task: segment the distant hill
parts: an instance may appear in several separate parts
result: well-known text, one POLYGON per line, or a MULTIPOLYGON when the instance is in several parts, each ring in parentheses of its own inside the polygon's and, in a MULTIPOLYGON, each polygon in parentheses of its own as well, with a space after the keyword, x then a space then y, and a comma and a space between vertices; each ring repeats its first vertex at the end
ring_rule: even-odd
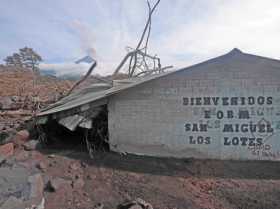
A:
POLYGON ((69 80, 73 81, 78 80, 81 76, 82 75, 74 74, 67 74, 57 75, 56 71, 52 70, 48 70, 42 69, 41 71, 40 69, 40 74, 42 75, 49 76, 53 76, 60 79, 65 80, 69 80))
POLYGON ((56 72, 53 70, 47 70, 43 69, 45 70, 40 70, 41 75, 47 75, 56 76, 56 72))

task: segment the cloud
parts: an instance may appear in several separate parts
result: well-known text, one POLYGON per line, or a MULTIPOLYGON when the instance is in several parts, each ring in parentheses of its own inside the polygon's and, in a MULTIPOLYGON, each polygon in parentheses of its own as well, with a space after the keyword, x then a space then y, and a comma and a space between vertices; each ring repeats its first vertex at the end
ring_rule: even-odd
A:
POLYGON ((176 54, 179 58, 184 54, 186 63, 199 61, 225 53, 235 47, 237 47, 246 52, 259 54, 264 56, 279 57, 280 51, 280 47, 274 46, 278 41, 280 33, 280 28, 276 26, 280 24, 280 13, 278 12, 280 8, 280 1, 272 1, 273 5, 261 0, 249 0, 243 1, 239 0, 233 1, 219 1, 217 0, 212 2, 215 7, 211 7, 210 11, 203 11, 207 14, 202 15, 202 17, 187 23, 173 22, 173 31, 162 36, 158 43, 157 50, 166 52, 166 55, 175 58, 173 63, 177 63, 176 54))
MULTIPOLYGON (((116 1, 106 0, 90 0, 76 1, 72 0, 48 1, 43 4, 35 0, 30 0, 24 3, 13 0, 4 0, 0 7, 6 6, 9 10, 2 9, 0 15, 0 23, 4 32, 0 34, 0 40, 3 46, 0 50, 0 55, 2 59, 17 48, 27 45, 42 54, 45 62, 61 72, 84 72, 83 68, 71 63, 91 52, 92 47, 96 52, 95 57, 98 63, 96 72, 102 74, 112 73, 126 53, 125 46, 135 47, 139 39, 147 17, 147 8, 145 0, 120 0, 116 1)), ((161 59, 163 65, 173 65, 179 67, 187 66, 225 53, 236 47, 246 52, 275 58, 279 57, 280 49, 278 45, 280 34, 280 1, 276 0, 265 1, 261 0, 236 0, 232 1, 224 0, 213 0, 209 1, 201 0, 175 0, 173 1, 161 1, 153 17, 152 30, 150 40, 149 51, 152 55, 157 54, 161 59)))

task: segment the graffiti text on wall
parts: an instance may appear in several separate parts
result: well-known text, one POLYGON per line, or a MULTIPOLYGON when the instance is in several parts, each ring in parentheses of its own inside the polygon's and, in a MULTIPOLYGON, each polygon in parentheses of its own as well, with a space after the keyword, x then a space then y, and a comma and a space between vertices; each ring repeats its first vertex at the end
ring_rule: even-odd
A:
POLYGON ((262 107, 265 106, 271 106, 273 103, 273 97, 257 96, 258 97, 251 96, 247 97, 183 97, 183 105, 191 107, 204 107, 202 118, 205 122, 193 123, 185 123, 185 132, 194 133, 189 135, 189 144, 211 144, 211 136, 204 136, 209 132, 209 120, 214 120, 223 136, 223 146, 242 146, 259 147, 263 145, 267 137, 273 134, 274 130, 270 122, 263 118, 257 121, 251 117, 251 112, 245 107, 258 106, 262 107), (213 110, 212 106, 217 107, 214 112, 213 110), (228 110, 224 110, 226 106, 228 110), (226 118, 225 122, 222 121, 226 118))

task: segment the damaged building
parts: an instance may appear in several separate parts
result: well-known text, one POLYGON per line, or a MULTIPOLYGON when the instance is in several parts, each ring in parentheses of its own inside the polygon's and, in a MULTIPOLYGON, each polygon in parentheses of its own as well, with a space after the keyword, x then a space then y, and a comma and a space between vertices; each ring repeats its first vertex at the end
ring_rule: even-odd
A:
MULTIPOLYGON (((42 125, 53 123, 59 124, 74 132, 78 128, 85 130, 93 130, 102 123, 103 131, 110 150, 118 152, 161 157, 227 159, 280 160, 280 143, 279 139, 280 119, 280 61, 272 59, 244 53, 235 48, 231 52, 216 58, 185 68, 159 74, 121 80, 113 80, 113 86, 105 83, 95 84, 84 89, 73 93, 38 114, 38 123, 42 125), (105 121, 95 119, 101 114, 105 114, 105 121)), ((98 136, 91 136, 93 141, 98 136)))

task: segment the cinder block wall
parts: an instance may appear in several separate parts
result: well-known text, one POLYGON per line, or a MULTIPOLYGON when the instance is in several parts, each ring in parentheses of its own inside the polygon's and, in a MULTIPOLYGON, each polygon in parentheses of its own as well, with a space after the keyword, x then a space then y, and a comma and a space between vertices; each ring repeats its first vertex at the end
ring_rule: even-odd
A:
POLYGON ((280 140, 279 136, 280 122, 280 67, 279 62, 247 55, 240 54, 221 58, 146 83, 124 91, 114 96, 110 97, 108 106, 109 114, 109 133, 112 150, 143 155, 177 157, 211 158, 222 159, 243 159, 276 160, 280 159, 280 140), (204 97, 210 97, 211 103, 202 104, 204 97), (262 130, 253 131, 254 125, 262 130), (213 98, 217 100, 217 104, 213 104, 213 98), (190 103, 194 97, 194 104, 190 103), (253 130, 249 130, 250 124, 253 130), (229 125, 226 129, 225 124, 229 125), (233 104, 229 103, 233 100, 233 104))

